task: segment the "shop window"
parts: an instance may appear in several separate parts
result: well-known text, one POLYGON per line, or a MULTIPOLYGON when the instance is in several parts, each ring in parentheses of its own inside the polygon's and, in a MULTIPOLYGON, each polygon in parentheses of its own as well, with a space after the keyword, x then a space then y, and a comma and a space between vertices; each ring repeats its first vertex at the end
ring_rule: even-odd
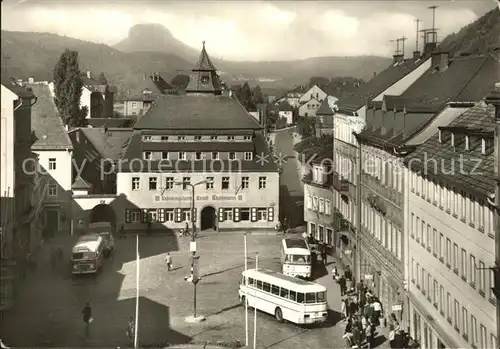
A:
POLYGON ((225 208, 223 211, 223 220, 226 221, 232 221, 233 219, 233 209, 231 208, 225 208))
POLYGON ((243 221, 249 221, 250 219, 250 208, 241 208, 240 211, 240 220, 243 221))
POLYGON ((266 221, 267 219, 267 212, 266 208, 258 208, 257 211, 257 220, 260 221, 266 221))

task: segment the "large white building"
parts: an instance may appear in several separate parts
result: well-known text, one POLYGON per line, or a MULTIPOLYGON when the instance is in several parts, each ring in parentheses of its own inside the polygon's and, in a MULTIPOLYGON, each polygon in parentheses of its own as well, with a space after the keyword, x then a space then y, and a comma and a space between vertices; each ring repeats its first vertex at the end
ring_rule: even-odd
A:
POLYGON ((126 198, 125 203, 115 210, 118 222, 124 224, 125 229, 143 229, 148 223, 155 229, 182 229, 194 214, 196 226, 202 229, 269 229, 274 227, 279 217, 279 174, 267 147, 261 125, 249 115, 234 97, 223 95, 220 80, 204 46, 199 60, 192 72, 186 95, 160 96, 149 110, 136 124, 119 166, 117 177, 117 192, 126 198), (194 211, 190 209, 194 202, 194 211))
POLYGON ((410 307, 410 333, 427 348, 460 348, 464 347, 483 348, 496 348, 498 344, 496 334, 496 298, 493 292, 494 282, 494 270, 489 268, 495 265, 494 201, 496 185, 493 172, 494 138, 494 108, 480 101, 473 107, 464 111, 459 109, 460 115, 456 116, 456 111, 445 110, 434 122, 441 118, 441 124, 430 128, 435 132, 420 135, 421 141, 426 138, 406 160, 409 170, 406 183, 405 231, 409 232, 406 249, 407 274, 409 279, 408 292, 410 307))

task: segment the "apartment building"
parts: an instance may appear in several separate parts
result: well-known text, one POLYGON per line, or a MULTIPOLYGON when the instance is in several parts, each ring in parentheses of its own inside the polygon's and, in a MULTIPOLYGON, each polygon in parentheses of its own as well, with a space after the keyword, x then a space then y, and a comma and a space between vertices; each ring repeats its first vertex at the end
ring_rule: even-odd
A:
MULTIPOLYGON (((367 108, 380 101, 386 93, 402 93, 430 67, 430 58, 423 58, 418 51, 412 59, 404 59, 404 55, 398 54, 394 55, 392 64, 365 84, 361 85, 357 91, 338 102, 334 118, 334 158, 336 177, 333 194, 334 207, 341 215, 341 222, 340 226, 343 248, 337 249, 337 253, 342 257, 344 262, 352 266, 356 256, 356 231, 359 223, 356 219, 359 215, 357 201, 358 191, 359 157, 359 144, 354 134, 360 133, 366 124, 366 114, 367 108)), ((360 271, 353 268, 359 275, 360 271)))
POLYGON ((478 101, 488 93, 494 82, 496 68, 495 61, 492 57, 477 56, 461 57, 450 59, 446 52, 433 52, 431 56, 431 67, 405 91, 399 96, 385 95, 380 103, 376 102, 366 111, 366 121, 367 125, 357 137, 360 143, 361 163, 361 235, 361 263, 362 269, 361 273, 373 278, 374 291, 381 299, 386 309, 395 309, 400 321, 409 321, 403 314, 408 314, 404 294, 404 286, 407 281, 404 277, 405 257, 403 248, 404 234, 404 203, 405 187, 403 179, 403 166, 402 157, 413 150, 416 141, 412 138, 430 126, 449 101, 478 101))
POLYGON ((425 348, 459 348, 463 347, 484 348, 495 348, 499 345, 496 330, 496 298, 494 292, 494 270, 489 268, 495 265, 495 205, 494 200, 496 185, 494 178, 494 108, 482 101, 464 111, 445 126, 441 127, 404 159, 408 167, 407 196, 405 231, 409 232, 407 246, 409 314, 410 334, 420 341, 425 348))

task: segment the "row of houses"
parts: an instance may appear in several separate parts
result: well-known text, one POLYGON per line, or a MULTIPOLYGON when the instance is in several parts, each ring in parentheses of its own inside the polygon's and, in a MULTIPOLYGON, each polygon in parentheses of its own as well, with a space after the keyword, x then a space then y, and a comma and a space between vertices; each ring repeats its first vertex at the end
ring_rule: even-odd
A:
POLYGON ((497 348, 498 344, 499 249, 499 173, 500 159, 499 60, 496 54, 450 56, 436 49, 436 43, 428 42, 422 52, 414 52, 411 59, 397 53, 391 65, 359 88, 357 92, 339 101, 337 111, 332 112, 334 123, 333 170, 326 166, 325 156, 317 158, 310 174, 304 177, 305 197, 304 215, 311 235, 330 246, 333 252, 355 271, 358 280, 363 279, 381 300, 387 315, 393 313, 406 330, 426 348, 464 347, 497 348))
MULTIPOLYGON (((279 171, 271 156, 265 136, 265 129, 255 116, 250 115, 222 84, 204 46, 197 63, 193 68, 185 94, 171 93, 160 87, 160 92, 154 92, 147 109, 128 126, 111 124, 110 118, 100 127, 77 128, 69 130, 64 126, 55 106, 50 83, 2 81, 1 176, 2 208, 7 207, 6 213, 2 213, 2 267, 1 308, 10 307, 15 298, 17 281, 26 264, 26 256, 35 254, 42 240, 58 235, 67 236, 80 234, 90 222, 107 221, 129 233, 148 230, 171 232, 189 225, 198 230, 222 230, 273 229, 279 220, 279 171)), ((149 80, 156 85, 162 82, 153 73, 149 80)), ((101 118, 90 119, 89 124, 101 118)))

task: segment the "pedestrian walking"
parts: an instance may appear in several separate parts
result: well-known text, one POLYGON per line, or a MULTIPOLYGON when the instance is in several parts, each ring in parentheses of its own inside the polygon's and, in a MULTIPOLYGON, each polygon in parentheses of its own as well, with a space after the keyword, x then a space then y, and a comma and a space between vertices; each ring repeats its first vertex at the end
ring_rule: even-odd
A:
POLYGON ((87 337, 89 333, 89 326, 93 321, 92 314, 92 310, 91 306, 89 302, 86 302, 86 303, 82 311, 83 319, 85 326, 85 333, 87 337))
POLYGON ((170 254, 168 252, 167 255, 165 257, 165 262, 167 265, 168 271, 171 271, 173 269, 172 262, 172 258, 170 254))
POLYGON ((322 252, 322 260, 324 265, 326 266, 327 264, 327 249, 326 245, 323 245, 322 252))
POLYGON ((342 320, 348 321, 347 320, 347 312, 346 299, 342 299, 341 302, 341 316, 342 320))
POLYGON ((340 287, 341 295, 342 296, 344 296, 346 293, 346 280, 344 276, 341 276, 338 281, 340 287))

